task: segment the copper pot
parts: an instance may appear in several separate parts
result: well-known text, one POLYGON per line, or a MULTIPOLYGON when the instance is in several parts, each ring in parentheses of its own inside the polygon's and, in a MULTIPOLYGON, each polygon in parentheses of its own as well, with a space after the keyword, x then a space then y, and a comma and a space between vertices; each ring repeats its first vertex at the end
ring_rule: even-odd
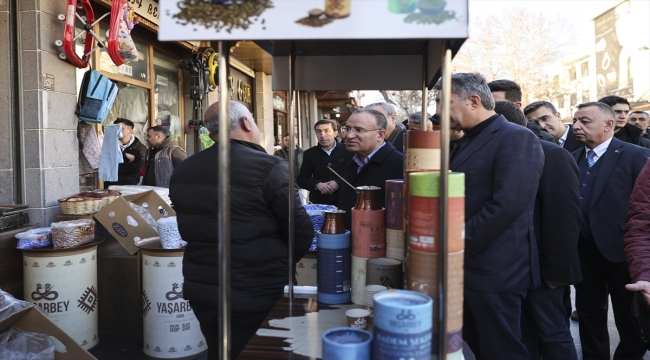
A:
POLYGON ((361 210, 380 210, 381 208, 379 201, 378 194, 381 188, 376 186, 360 186, 356 187, 358 194, 357 202, 354 209, 361 210))
POLYGON ((321 233, 326 234, 342 234, 346 232, 343 220, 343 214, 346 212, 342 210, 333 210, 329 211, 324 211, 324 216, 325 216, 322 228, 321 229, 321 233))

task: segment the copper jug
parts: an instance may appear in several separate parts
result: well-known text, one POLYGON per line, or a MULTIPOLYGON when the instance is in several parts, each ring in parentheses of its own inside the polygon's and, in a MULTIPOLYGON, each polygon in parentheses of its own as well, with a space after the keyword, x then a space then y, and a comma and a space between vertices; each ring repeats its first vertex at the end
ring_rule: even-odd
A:
POLYGON ((378 197, 379 190, 382 188, 375 186, 360 186, 356 187, 358 195, 357 202, 354 208, 358 210, 380 210, 381 208, 378 197))
POLYGON ((330 210, 328 211, 324 211, 324 216, 325 216, 323 224, 321 231, 322 234, 344 234, 346 231, 343 220, 343 214, 346 212, 342 210, 330 210))

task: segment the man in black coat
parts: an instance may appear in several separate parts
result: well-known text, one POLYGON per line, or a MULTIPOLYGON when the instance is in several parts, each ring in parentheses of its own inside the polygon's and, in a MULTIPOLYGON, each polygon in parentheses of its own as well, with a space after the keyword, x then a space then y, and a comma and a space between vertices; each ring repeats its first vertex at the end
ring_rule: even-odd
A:
MULTIPOLYGON (((258 144, 260 133, 252 116, 243 104, 231 101, 230 126, 231 238, 230 252, 231 260, 231 352, 233 360, 237 357, 281 296, 288 279, 289 266, 288 261, 288 218, 293 215, 295 228, 294 261, 301 259, 309 249, 313 235, 312 222, 300 202, 297 190, 288 188, 288 162, 268 154, 258 144), (295 214, 288 214, 287 205, 290 198, 295 203, 295 214)), ((189 301, 198 319, 209 348, 209 359, 218 359, 220 344, 218 310, 218 292, 220 268, 218 253, 219 244, 218 199, 217 187, 219 175, 218 162, 218 148, 217 144, 188 158, 175 169, 170 184, 170 198, 175 206, 180 234, 187 243, 183 260, 183 298, 189 301)), ((214 103, 206 111, 204 123, 214 141, 218 139, 218 103, 214 103)))
POLYGON ((119 144, 123 157, 123 163, 118 164, 118 181, 114 182, 104 182, 104 188, 107 189, 111 185, 137 185, 140 181, 140 173, 145 161, 147 147, 139 141, 139 139, 133 135, 133 129, 134 125, 132 121, 123 118, 119 118, 114 121, 114 124, 122 124, 122 136, 119 140, 119 144))
POLYGON ((299 170, 297 181, 298 186, 309 191, 310 191, 309 198, 310 202, 316 204, 337 205, 340 189, 345 186, 344 182, 333 172, 328 167, 332 168, 337 174, 343 175, 345 166, 352 158, 353 154, 349 152, 344 144, 336 142, 337 130, 336 122, 326 119, 317 121, 314 127, 319 144, 309 149, 304 152, 302 165, 299 170))
POLYGON ((582 270, 583 280, 575 285, 580 337, 584 359, 610 359, 610 346, 607 321, 608 315, 608 296, 610 296, 620 341, 614 355, 614 359, 642 359, 647 350, 634 329, 631 310, 633 293, 626 290, 625 285, 631 282, 623 246, 623 238, 626 226, 626 214, 634 183, 650 155, 650 150, 621 141, 614 137, 614 126, 616 115, 611 107, 601 102, 591 102, 578 105, 574 118, 574 132, 578 140, 584 143, 585 147, 572 153, 579 167, 581 188, 580 194, 582 221, 578 244, 578 252, 582 270))
MULTIPOLYGON (((540 285, 539 262, 534 234, 533 215, 535 200, 544 162, 544 156, 537 137, 530 131, 520 126, 510 123, 502 116, 494 113, 494 100, 485 80, 480 74, 468 73, 456 73, 451 76, 450 127, 456 130, 464 130, 465 135, 450 155, 450 170, 465 173, 465 258, 463 330, 463 337, 477 358, 501 360, 506 359, 529 359, 529 354, 521 339, 520 321, 523 301, 528 289, 540 285)), ((440 80, 433 89, 441 91, 442 85, 440 80)), ((438 115, 441 107, 437 106, 438 115)))
POLYGON ((609 106, 613 109, 616 116, 615 120, 614 137, 622 141, 646 148, 650 148, 650 140, 649 140, 642 136, 643 130, 629 123, 628 122, 628 117, 630 110, 630 104, 626 99, 615 95, 609 95, 611 96, 606 96, 598 100, 598 102, 603 103, 609 106))
POLYGON ((584 147, 584 144, 577 141, 573 132, 572 125, 566 125, 562 123, 560 114, 550 102, 544 101, 537 101, 526 106, 523 111, 524 115, 529 119, 542 126, 548 133, 552 135, 559 145, 568 151, 571 152, 584 147))
MULTIPOLYGON (((376 186, 381 188, 378 194, 380 205, 385 207, 385 198, 386 180, 403 179, 404 158, 403 154, 395 149, 393 145, 385 140, 387 121, 383 114, 379 111, 367 108, 363 108, 354 112, 347 121, 346 130, 346 145, 348 150, 355 154, 351 161, 346 165, 344 178, 355 187, 362 186, 376 186)), ((347 230, 351 230, 351 210, 356 203, 357 197, 356 191, 346 184, 342 189, 338 201, 339 209, 346 211, 344 215, 344 223, 347 230)))
MULTIPOLYGON (((539 359, 541 354, 544 360, 577 360, 577 354, 568 323, 568 315, 564 295, 566 286, 579 282, 582 278, 577 249, 578 236, 581 223, 581 216, 579 176, 577 165, 569 152, 557 145, 547 141, 540 141, 544 155, 544 165, 537 192, 534 211, 534 224, 542 281, 541 286, 528 291, 522 316, 522 336, 532 359, 539 359)), ((495 111, 505 117, 509 121, 526 127, 527 118, 514 104, 504 101, 496 101, 495 111)))

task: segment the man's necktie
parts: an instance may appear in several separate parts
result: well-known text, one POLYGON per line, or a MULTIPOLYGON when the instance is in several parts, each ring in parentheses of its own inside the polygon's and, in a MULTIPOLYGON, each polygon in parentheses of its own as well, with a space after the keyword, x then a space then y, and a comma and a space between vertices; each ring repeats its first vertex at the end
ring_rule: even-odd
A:
POLYGON ((595 163, 595 154, 594 150, 589 150, 587 153, 587 163, 589 168, 591 168, 595 163))

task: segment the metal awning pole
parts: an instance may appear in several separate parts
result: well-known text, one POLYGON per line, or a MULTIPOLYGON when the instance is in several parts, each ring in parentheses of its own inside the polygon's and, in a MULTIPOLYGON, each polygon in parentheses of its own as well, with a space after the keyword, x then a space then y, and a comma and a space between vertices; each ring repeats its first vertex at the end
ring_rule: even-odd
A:
POLYGON ((295 153, 294 149, 295 143, 295 91, 295 55, 294 46, 292 42, 292 47, 289 59, 289 87, 288 91, 289 95, 288 125, 289 129, 289 147, 288 151, 289 171, 288 188, 289 186, 288 207, 288 261, 288 294, 290 301, 294 298, 293 294, 294 278, 293 270, 294 258, 294 235, 295 217, 294 198, 293 194, 295 187, 295 153))
POLYGON ((423 79, 422 86, 422 95, 421 126, 421 130, 426 131, 428 128, 428 66, 428 42, 425 42, 423 49, 423 62, 422 75, 423 79))
POLYGON ((451 49, 444 52, 442 71, 442 96, 440 106, 442 106, 441 111, 440 123, 441 127, 441 159, 440 190, 439 194, 440 198, 440 212, 439 227, 440 233, 439 237, 440 241, 439 266, 439 289, 438 316, 439 322, 438 327, 439 331, 438 336, 438 359, 442 359, 446 358, 447 348, 447 329, 446 325, 447 315, 447 292, 448 286, 447 282, 448 246, 448 184, 449 162, 450 134, 450 121, 449 117, 450 111, 451 81, 451 49))
POLYGON ((230 360, 231 337, 230 298, 230 193, 230 144, 229 140, 230 114, 230 103, 227 79, 229 67, 229 41, 218 41, 219 61, 219 86, 220 90, 219 97, 218 162, 218 189, 219 255, 220 272, 219 277, 219 294, 218 298, 219 306, 219 338, 222 339, 219 355, 220 360, 230 360))

